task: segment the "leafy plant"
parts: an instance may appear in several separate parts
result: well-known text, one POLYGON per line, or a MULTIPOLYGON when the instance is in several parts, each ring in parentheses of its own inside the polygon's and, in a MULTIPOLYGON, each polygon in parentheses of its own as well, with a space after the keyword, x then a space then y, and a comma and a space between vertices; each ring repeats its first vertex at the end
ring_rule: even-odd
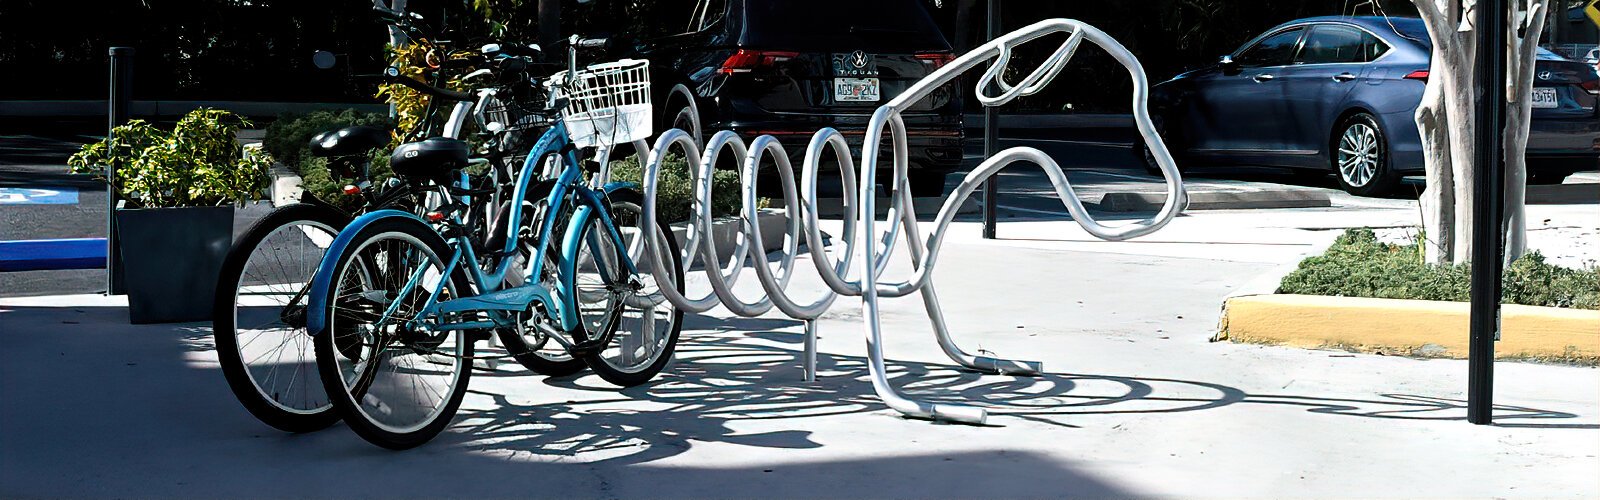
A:
MULTIPOLYGON (((682 222, 690 219, 694 197, 694 183, 690 172, 693 167, 680 155, 668 154, 659 169, 656 206, 661 218, 670 222, 682 222)), ((713 217, 733 216, 739 214, 742 204, 742 193, 739 173, 731 170, 718 170, 713 174, 711 207, 713 217)), ((641 183, 642 171, 636 158, 631 156, 625 159, 611 162, 611 181, 641 183)), ((771 201, 764 198, 758 200, 758 208, 766 208, 771 201)))
POLYGON ((319 110, 304 114, 288 113, 279 116, 266 130, 262 147, 282 165, 303 176, 302 165, 312 159, 308 154, 310 138, 320 133, 353 126, 371 126, 381 128, 392 128, 395 122, 385 114, 364 112, 351 109, 319 110))
MULTIPOLYGON (((394 105, 396 127, 396 143, 423 126, 431 97, 399 84, 384 84, 379 86, 376 96, 394 105)), ((433 48, 423 43, 414 43, 401 46, 389 46, 390 65, 399 70, 399 76, 426 82, 432 82, 428 75, 437 64, 438 52, 433 48)), ((458 76, 468 74, 469 71, 460 71, 456 78, 448 78, 439 86, 452 90, 463 91, 468 90, 467 85, 458 76)))
MULTIPOLYGON (((1347 229, 1324 254, 1304 259, 1296 270, 1285 277, 1280 284, 1279 293, 1452 301, 1467 301, 1470 295, 1470 264, 1441 266, 1425 264, 1415 241, 1404 245, 1379 242, 1371 229, 1347 229)), ((1532 252, 1507 267, 1503 275, 1503 303, 1589 309, 1600 309, 1600 265, 1578 270, 1548 264, 1540 253, 1532 252)))
POLYGON ((237 129, 251 124, 248 120, 225 110, 202 108, 187 113, 169 133, 140 119, 113 129, 106 139, 86 145, 68 159, 69 171, 82 174, 94 174, 104 179, 106 166, 116 167, 113 190, 122 198, 142 207, 212 206, 227 203, 243 204, 263 193, 266 187, 271 159, 267 154, 244 155, 236 139, 237 129))

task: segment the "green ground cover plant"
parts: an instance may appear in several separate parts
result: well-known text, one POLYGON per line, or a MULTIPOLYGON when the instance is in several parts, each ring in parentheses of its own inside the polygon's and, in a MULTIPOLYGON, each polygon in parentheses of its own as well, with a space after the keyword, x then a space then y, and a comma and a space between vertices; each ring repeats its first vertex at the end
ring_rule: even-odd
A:
MULTIPOLYGON (((1283 278, 1278 293, 1296 294, 1449 301, 1468 301, 1470 292, 1470 264, 1449 266, 1429 265, 1423 262, 1421 247, 1416 241, 1400 244, 1380 242, 1370 228, 1349 229, 1322 255, 1310 257, 1301 262, 1297 270, 1283 278)), ((1507 267, 1504 273, 1503 303, 1541 306, 1592 309, 1600 308, 1600 265, 1592 264, 1583 270, 1550 265, 1539 252, 1531 252, 1507 267)))

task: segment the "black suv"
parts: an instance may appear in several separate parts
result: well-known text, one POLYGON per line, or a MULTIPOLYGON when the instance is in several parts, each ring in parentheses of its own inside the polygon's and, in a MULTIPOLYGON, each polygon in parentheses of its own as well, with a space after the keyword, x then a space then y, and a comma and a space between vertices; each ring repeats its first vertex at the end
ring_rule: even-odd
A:
MULTIPOLYGON (((845 135, 857 156, 869 115, 914 82, 954 59, 949 45, 919 0, 877 0, 837 4, 798 0, 669 0, 654 3, 647 33, 638 34, 637 52, 652 62, 652 84, 661 130, 673 127, 699 133, 702 140, 719 130, 733 130, 747 141, 765 133, 778 137, 798 168, 806 145, 818 128, 833 127, 845 135), (699 131, 692 128, 690 99, 698 111, 699 131)), ((910 148, 912 192, 925 196, 941 194, 944 177, 961 163, 963 133, 960 94, 954 85, 946 85, 903 114, 910 148)), ((886 156, 878 166, 887 170, 892 164, 886 156)), ((886 135, 885 152, 891 142, 886 135)))

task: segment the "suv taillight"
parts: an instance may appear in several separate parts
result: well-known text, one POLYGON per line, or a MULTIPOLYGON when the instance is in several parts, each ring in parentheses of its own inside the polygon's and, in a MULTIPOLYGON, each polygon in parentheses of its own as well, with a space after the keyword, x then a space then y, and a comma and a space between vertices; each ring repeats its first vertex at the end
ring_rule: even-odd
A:
POLYGON ((1406 75, 1402 78, 1426 82, 1430 75, 1430 70, 1417 70, 1406 75))
POLYGON ((1592 94, 1600 94, 1600 75, 1595 78, 1580 83, 1580 86, 1592 94))
POLYGON ((955 56, 953 54, 945 52, 927 52, 915 54, 915 57, 922 62, 931 64, 933 69, 937 69, 954 60, 955 56))
POLYGON ((786 51, 769 51, 740 49, 735 53, 728 57, 717 71, 724 74, 747 73, 757 68, 771 67, 798 56, 798 52, 786 51))

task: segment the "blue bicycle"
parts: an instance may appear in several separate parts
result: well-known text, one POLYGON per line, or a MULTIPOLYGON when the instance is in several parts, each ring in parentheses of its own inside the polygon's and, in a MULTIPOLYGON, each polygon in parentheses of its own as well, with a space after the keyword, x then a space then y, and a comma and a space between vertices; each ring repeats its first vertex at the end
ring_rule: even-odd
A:
POLYGON ((671 360, 683 316, 661 292, 661 287, 683 288, 681 255, 670 231, 659 231, 660 258, 646 258, 650 245, 642 239, 642 196, 631 183, 590 184, 588 178, 605 178, 603 170, 587 176, 577 154, 582 147, 629 142, 649 129, 649 116, 637 120, 641 108, 633 95, 649 95, 645 61, 622 61, 552 78, 552 107, 563 114, 539 139, 523 165, 501 218, 506 221, 491 238, 477 238, 461 216, 490 203, 486 190, 474 190, 460 172, 469 162, 469 146, 461 140, 435 138, 399 146, 391 157, 391 170, 407 181, 426 185, 446 201, 435 211, 421 216, 391 209, 361 215, 339 234, 327 252, 312 282, 307 321, 325 391, 353 430, 372 443, 397 450, 424 444, 447 426, 461 402, 471 372, 475 342, 496 333, 512 356, 540 372, 570 370, 574 362, 586 364, 608 382, 627 387, 650 381, 671 360), (556 179, 536 182, 542 172, 555 171, 556 179), (672 277, 670 284, 657 282, 656 274, 672 277), (668 266, 667 273, 656 273, 652 265, 668 266))

